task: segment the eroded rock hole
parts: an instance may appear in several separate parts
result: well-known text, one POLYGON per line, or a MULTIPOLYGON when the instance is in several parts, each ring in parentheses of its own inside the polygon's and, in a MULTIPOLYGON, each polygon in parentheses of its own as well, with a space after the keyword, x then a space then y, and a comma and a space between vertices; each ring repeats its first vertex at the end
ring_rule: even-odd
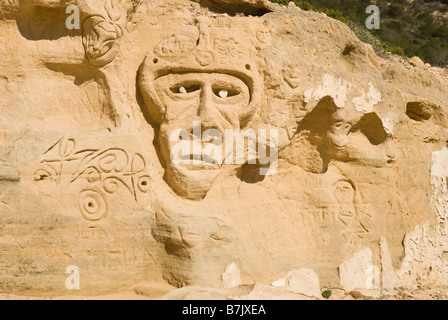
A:
POLYGON ((406 115, 411 119, 417 121, 422 121, 429 120, 432 116, 434 112, 434 108, 428 103, 422 102, 411 102, 407 104, 406 109, 406 115))

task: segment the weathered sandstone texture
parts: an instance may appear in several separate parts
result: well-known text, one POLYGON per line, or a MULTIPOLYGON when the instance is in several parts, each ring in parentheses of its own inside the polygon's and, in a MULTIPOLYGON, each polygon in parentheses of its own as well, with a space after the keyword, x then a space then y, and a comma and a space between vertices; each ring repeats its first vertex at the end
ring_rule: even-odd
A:
MULTIPOLYGON (((318 13, 302 11, 294 6, 284 7, 259 0, 192 1, 182 0, 0 0, 0 284, 0 293, 46 297, 51 296, 116 294, 143 281, 180 288, 164 298, 293 298, 303 294, 315 299, 321 287, 347 290, 435 287, 448 286, 448 84, 446 70, 414 66, 395 58, 378 58, 371 46, 362 43, 345 24, 318 13), (266 162, 266 158, 243 147, 244 163, 207 164, 193 151, 188 157, 192 164, 177 163, 170 156, 180 142, 197 146, 197 136, 213 129, 222 133, 226 130, 268 132, 260 148, 271 155, 278 153, 278 161, 266 162), (66 289, 66 267, 73 265, 80 269, 80 290, 66 289), (80 29, 66 28, 66 7, 75 4, 80 12, 80 29), (238 288, 256 284, 253 291, 238 288)), ((214 160, 223 160, 228 154, 212 155, 214 160)))

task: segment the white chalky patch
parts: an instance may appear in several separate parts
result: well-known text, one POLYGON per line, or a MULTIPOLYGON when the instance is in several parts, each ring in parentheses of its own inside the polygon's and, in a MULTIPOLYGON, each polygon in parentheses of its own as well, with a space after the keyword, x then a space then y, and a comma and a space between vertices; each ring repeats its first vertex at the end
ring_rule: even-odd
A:
POLYGON ((335 103, 338 108, 344 108, 347 100, 347 94, 352 85, 349 81, 340 78, 336 78, 332 75, 326 74, 322 80, 322 84, 319 88, 306 90, 304 94, 305 98, 305 102, 309 102, 312 100, 319 100, 326 96, 332 97, 335 103))
POLYGON ((362 112, 366 113, 370 113, 373 112, 374 106, 379 103, 382 99, 381 92, 377 90, 374 86, 372 82, 370 82, 369 85, 369 91, 366 93, 363 88, 362 96, 353 99, 353 103, 355 104, 356 110, 362 112))
POLYGON ((226 90, 220 90, 219 92, 219 96, 224 99, 225 98, 229 97, 228 96, 228 91, 226 90))
POLYGON ((389 118, 384 118, 386 119, 381 119, 382 121, 383 126, 385 130, 385 131, 388 135, 392 135, 394 131, 394 124, 393 120, 389 118))

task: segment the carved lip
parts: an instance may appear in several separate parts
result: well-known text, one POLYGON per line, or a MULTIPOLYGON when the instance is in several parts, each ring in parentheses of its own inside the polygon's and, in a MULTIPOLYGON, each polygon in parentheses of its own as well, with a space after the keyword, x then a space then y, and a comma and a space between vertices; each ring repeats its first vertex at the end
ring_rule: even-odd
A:
POLYGON ((181 159, 183 161, 191 161, 191 163, 182 163, 183 166, 188 166, 195 169, 205 169, 212 170, 221 168, 223 160, 222 159, 218 159, 212 156, 205 154, 196 154, 190 153, 192 154, 187 154, 182 156, 181 159), (193 163, 193 161, 197 161, 199 163, 193 163))
POLYGON ((395 165, 396 161, 395 159, 389 159, 386 161, 386 165, 389 167, 391 167, 395 165))
POLYGON ((222 159, 219 159, 209 155, 205 154, 189 154, 182 156, 182 160, 199 160, 202 162, 210 164, 218 164, 222 163, 222 159))
POLYGON ((338 145, 333 142, 330 142, 333 147, 339 150, 342 150, 346 148, 346 145, 342 146, 338 145))
POLYGON ((182 163, 178 165, 185 169, 195 171, 219 171, 222 167, 222 165, 218 164, 212 164, 201 161, 202 162, 196 164, 192 163, 182 163))

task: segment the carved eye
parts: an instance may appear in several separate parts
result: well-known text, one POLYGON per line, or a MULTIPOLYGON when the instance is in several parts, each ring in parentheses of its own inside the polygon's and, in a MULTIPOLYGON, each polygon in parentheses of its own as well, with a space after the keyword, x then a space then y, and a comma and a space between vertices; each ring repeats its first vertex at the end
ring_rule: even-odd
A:
POLYGON ((226 99, 231 97, 239 95, 241 93, 237 90, 232 88, 214 87, 213 90, 214 94, 218 97, 222 99, 226 99))
POLYGON ((343 122, 338 122, 334 124, 334 126, 336 129, 345 130, 350 130, 351 128, 351 124, 343 122))
POLYGON ((200 88, 198 85, 194 85, 186 86, 188 85, 181 86, 183 85, 179 85, 170 88, 171 92, 175 93, 176 94, 187 94, 195 92, 200 90, 200 88))
POLYGON ((342 129, 344 125, 344 123, 342 122, 337 122, 339 123, 335 123, 335 127, 338 129, 342 129))

